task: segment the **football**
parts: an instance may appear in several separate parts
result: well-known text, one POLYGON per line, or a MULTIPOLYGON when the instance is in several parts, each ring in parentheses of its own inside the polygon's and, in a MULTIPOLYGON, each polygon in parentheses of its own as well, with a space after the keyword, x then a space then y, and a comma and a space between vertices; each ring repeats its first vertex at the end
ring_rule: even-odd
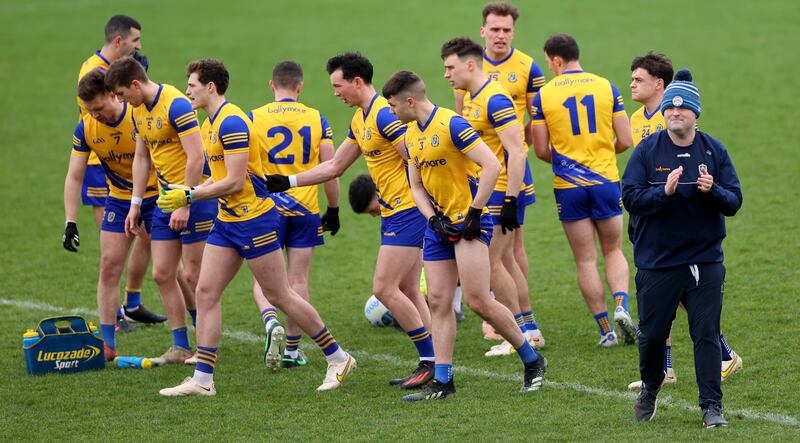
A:
POLYGON ((391 325, 394 323, 394 318, 389 310, 377 299, 375 295, 373 295, 367 299, 364 309, 364 313, 367 320, 376 327, 383 327, 391 325))

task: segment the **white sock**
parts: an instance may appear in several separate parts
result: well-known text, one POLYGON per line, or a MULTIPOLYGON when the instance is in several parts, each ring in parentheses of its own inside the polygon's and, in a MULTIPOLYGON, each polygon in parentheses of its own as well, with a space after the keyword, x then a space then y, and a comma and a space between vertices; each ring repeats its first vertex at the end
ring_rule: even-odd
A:
POLYGON ((453 310, 456 312, 461 312, 462 310, 461 306, 463 294, 460 286, 456 286, 454 297, 452 302, 453 310))
POLYGON ((210 387, 213 383, 213 373, 206 373, 195 369, 193 377, 193 380, 202 386, 206 387, 210 387))
POLYGON ((297 359, 299 356, 298 350, 295 350, 291 351, 285 350, 285 351, 284 355, 292 358, 297 359))
POLYGON ((337 351, 326 357, 327 361, 330 363, 335 363, 337 364, 346 362, 348 358, 348 354, 340 347, 337 351))
POLYGON ((277 321, 279 320, 273 319, 266 323, 265 324, 265 329, 268 334, 269 332, 269 331, 273 324, 280 323, 277 321))

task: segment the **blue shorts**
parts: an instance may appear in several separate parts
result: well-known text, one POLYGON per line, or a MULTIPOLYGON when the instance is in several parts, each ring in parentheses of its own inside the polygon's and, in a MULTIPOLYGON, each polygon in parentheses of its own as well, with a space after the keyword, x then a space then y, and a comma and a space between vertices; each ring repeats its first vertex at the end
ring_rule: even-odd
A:
POLYGON ((253 219, 236 222, 228 222, 215 219, 212 231, 208 236, 207 244, 234 249, 238 252, 241 257, 248 260, 256 258, 281 248, 278 240, 279 216, 277 210, 274 208, 269 211, 253 219))
POLYGON ((517 200, 524 201, 524 206, 530 205, 536 202, 535 187, 529 162, 526 159, 526 165, 522 188, 521 195, 517 200))
POLYGON ((426 219, 416 207, 414 207, 399 212, 387 217, 381 217, 381 245, 394 246, 402 246, 422 248, 425 234, 425 230, 428 225, 426 219))
POLYGON ((560 221, 575 221, 590 218, 594 220, 602 220, 623 214, 620 185, 619 181, 597 185, 564 189, 554 189, 560 221))
POLYGON ((102 165, 88 165, 83 179, 81 196, 83 205, 90 206, 105 206, 108 193, 108 187, 104 171, 102 165))
MULTIPOLYGON (((487 206, 492 217, 493 224, 499 226, 500 224, 500 216, 505 196, 505 191, 500 191, 494 190, 490 196, 489 200, 487 202, 487 206)), ((525 197, 523 191, 517 196, 517 218, 520 225, 524 225, 524 217, 526 206, 524 202, 525 197)))
MULTIPOLYGON (((104 216, 101 227, 102 231, 121 233, 125 233, 125 221, 130 208, 130 200, 120 199, 108 196, 106 200, 104 216)), ((141 207, 141 214, 140 219, 149 234, 152 229, 152 219, 156 203, 157 197, 154 196, 143 200, 141 207)))
POLYGON ((154 209, 152 221, 151 240, 173 240, 180 239, 182 244, 188 244, 205 241, 208 237, 217 215, 217 200, 204 200, 193 203, 190 207, 190 215, 186 229, 180 232, 172 230, 169 226, 170 214, 162 211, 157 207, 154 209))
MULTIPOLYGON (((450 260, 455 259, 455 252, 453 244, 439 238, 430 226, 426 224, 423 252, 423 261, 430 261, 450 260)), ((493 224, 491 215, 487 213, 481 216, 481 232, 480 241, 489 246, 492 236, 493 224)), ((463 227, 463 222, 454 225, 459 228, 463 227)), ((462 239, 461 241, 467 241, 462 239)))
POLYGON ((307 248, 322 245, 324 244, 321 220, 319 213, 301 216, 289 216, 279 215, 279 220, 278 235, 280 246, 288 248, 307 248))

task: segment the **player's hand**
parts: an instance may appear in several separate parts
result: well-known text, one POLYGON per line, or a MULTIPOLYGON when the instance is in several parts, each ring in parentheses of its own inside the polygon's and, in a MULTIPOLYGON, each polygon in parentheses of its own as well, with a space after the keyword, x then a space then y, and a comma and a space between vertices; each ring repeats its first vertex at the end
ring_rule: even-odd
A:
POLYGON ((171 213, 169 225, 170 229, 177 231, 182 231, 187 227, 190 214, 189 208, 188 206, 184 206, 175 210, 171 213))
POLYGON ((330 231, 332 236, 336 235, 340 228, 339 209, 338 207, 328 207, 325 214, 321 218, 321 220, 323 231, 330 231))
POLYGON ((131 235, 136 235, 137 237, 140 233, 141 213, 140 205, 131 204, 128 214, 125 221, 125 233, 127 237, 131 237, 131 235))
MULTIPOLYGON (((170 213, 182 207, 188 206, 192 200, 192 193, 190 188, 182 189, 174 189, 174 188, 167 191, 162 189, 159 197, 157 201, 157 205, 164 213, 170 213)), ((183 186, 181 185, 170 185, 170 187, 175 186, 183 186)))
POLYGON ((466 218, 464 223, 463 232, 463 238, 467 240, 472 240, 480 237, 481 233, 481 219, 482 209, 470 207, 466 218))
POLYGON ((668 196, 675 194, 679 180, 679 179, 683 172, 683 168, 684 167, 680 166, 669 173, 667 181, 664 187, 665 194, 668 196))
POLYGON ((266 175, 265 179, 268 190, 271 193, 284 192, 290 189, 291 187, 288 176, 276 174, 274 175, 266 175))
POLYGON ((63 247, 67 250, 73 252, 78 252, 78 248, 80 244, 79 234, 76 223, 72 221, 67 221, 65 225, 65 230, 64 234, 62 238, 63 247))
POLYGON ((505 196, 500 216, 500 223, 503 235, 507 231, 511 232, 515 229, 520 227, 518 220, 518 213, 517 198, 513 196, 505 196))
POLYGON ((462 232, 452 224, 435 215, 428 218, 428 223, 439 238, 450 243, 455 243, 461 239, 462 232))
POLYGON ((713 176, 709 175, 706 168, 701 168, 701 174, 698 179, 697 184, 698 184, 698 188, 701 192, 706 193, 710 192, 713 185, 714 184, 713 180, 713 176))
POLYGON ((130 56, 140 63, 146 72, 148 71, 149 66, 149 62, 148 57, 138 52, 133 52, 130 56))

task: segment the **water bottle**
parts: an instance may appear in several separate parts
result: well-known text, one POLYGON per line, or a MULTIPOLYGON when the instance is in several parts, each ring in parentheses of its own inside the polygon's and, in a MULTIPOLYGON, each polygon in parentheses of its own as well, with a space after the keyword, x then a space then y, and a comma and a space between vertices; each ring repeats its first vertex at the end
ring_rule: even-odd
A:
POLYGON ((150 358, 142 357, 124 356, 114 358, 114 368, 127 368, 148 369, 153 366, 152 362, 150 358))
POLYGON ((23 348, 25 349, 29 348, 39 341, 40 337, 39 333, 33 329, 27 329, 23 336, 23 348))
POLYGON ((97 327, 93 322, 88 322, 88 327, 89 329, 95 336, 99 338, 100 337, 98 328, 97 327))

